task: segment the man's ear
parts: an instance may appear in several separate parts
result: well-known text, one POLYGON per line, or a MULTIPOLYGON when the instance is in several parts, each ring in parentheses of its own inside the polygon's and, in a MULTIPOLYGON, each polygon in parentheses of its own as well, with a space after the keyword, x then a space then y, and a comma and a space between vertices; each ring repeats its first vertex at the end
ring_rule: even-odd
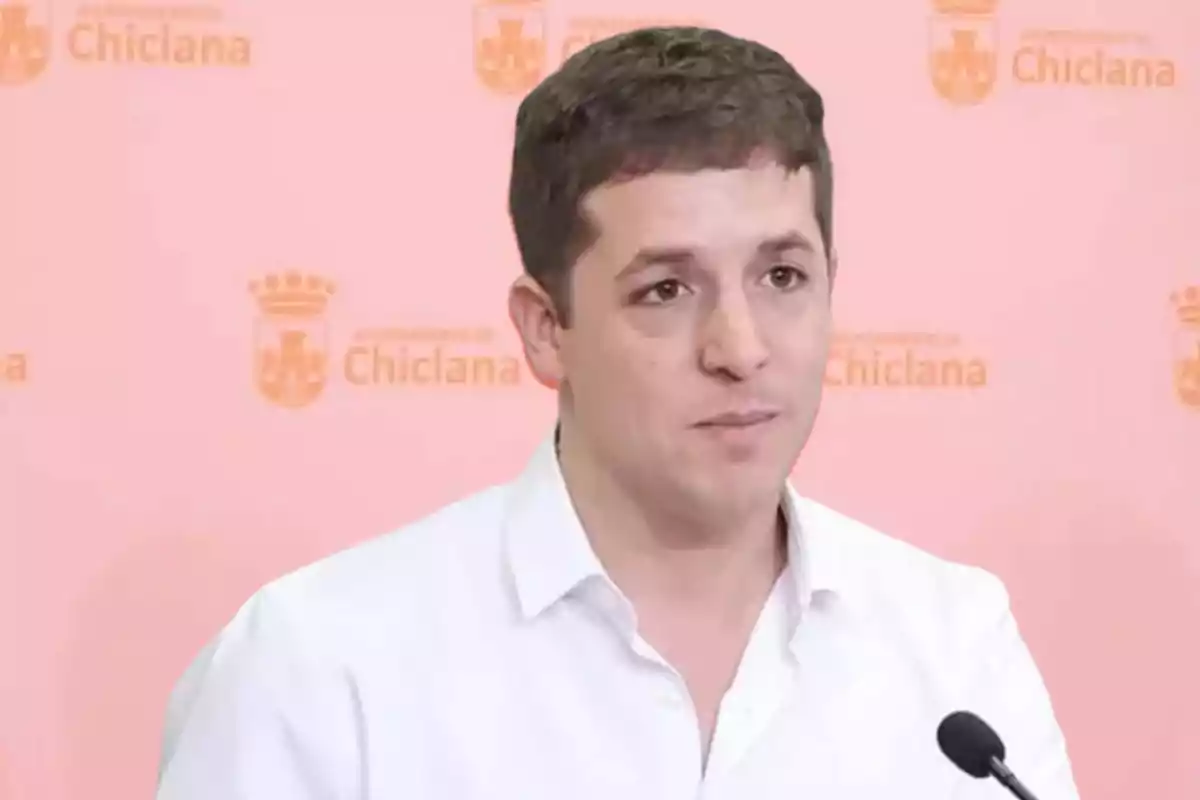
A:
POLYGON ((509 318, 522 342, 527 366, 537 381, 548 388, 557 389, 562 382, 563 374, 560 350, 561 344, 561 327, 553 301, 542 287, 529 276, 522 274, 511 284, 508 299, 509 318))

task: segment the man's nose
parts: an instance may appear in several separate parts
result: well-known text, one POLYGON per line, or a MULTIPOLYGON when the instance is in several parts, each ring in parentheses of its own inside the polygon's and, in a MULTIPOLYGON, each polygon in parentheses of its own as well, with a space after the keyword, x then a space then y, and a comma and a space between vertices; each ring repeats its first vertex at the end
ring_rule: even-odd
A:
POLYGON ((751 307, 744 297, 724 298, 708 315, 704 322, 703 327, 700 357, 703 368, 711 373, 724 373, 738 380, 746 380, 767 363, 768 351, 751 307))

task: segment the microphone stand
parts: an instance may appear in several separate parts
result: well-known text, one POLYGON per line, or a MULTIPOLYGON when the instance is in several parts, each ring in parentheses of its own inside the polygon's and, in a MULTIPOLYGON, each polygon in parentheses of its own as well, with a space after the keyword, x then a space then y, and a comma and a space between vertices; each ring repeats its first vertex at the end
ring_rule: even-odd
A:
POLYGON ((1012 771, 1004 762, 995 756, 992 756, 989 761, 989 765, 992 775, 1021 800, 1038 800, 1030 790, 1022 784, 1012 771))

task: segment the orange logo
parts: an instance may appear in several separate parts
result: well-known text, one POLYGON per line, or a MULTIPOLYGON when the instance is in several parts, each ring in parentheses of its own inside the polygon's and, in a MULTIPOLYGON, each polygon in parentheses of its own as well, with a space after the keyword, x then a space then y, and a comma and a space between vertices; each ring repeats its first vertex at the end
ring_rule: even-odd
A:
POLYGON ((1149 37, 1137 33, 1069 30, 1029 30, 1024 32, 1012 60, 1012 77, 1018 85, 1135 89, 1173 88, 1176 84, 1176 66, 1174 61, 1153 52, 1149 37))
POLYGON ((952 104, 963 106, 975 105, 986 99, 992 92, 997 80, 998 70, 998 57, 994 15, 999 0, 933 0, 934 13, 930 26, 929 68, 932 84, 939 95, 952 104))
POLYGON ((1179 399, 1187 406, 1200 410, 1200 286, 1190 286, 1173 293, 1170 298, 1174 311, 1177 328, 1174 364, 1175 384, 1179 399))
POLYGON ((333 284, 317 276, 288 272, 282 275, 270 275, 249 285, 260 309, 254 332, 255 350, 254 369, 256 386, 261 394, 272 403, 287 408, 299 408, 309 405, 319 397, 328 382, 328 356, 329 346, 325 315, 328 303, 335 290, 333 284))
POLYGON ((0 0, 0 86, 22 84, 33 80, 44 72, 50 60, 50 29, 48 8, 40 15, 35 14, 33 6, 25 2, 7 2, 0 0))
POLYGON ((486 327, 438 327, 394 326, 362 328, 351 333, 348 342, 332 343, 327 324, 327 307, 336 290, 331 280, 290 270, 249 283, 259 311, 254 330, 254 383, 259 393, 274 405, 289 409, 300 409, 314 404, 334 380, 356 389, 504 389, 522 386, 522 360, 504 344, 494 328, 486 327))
MULTIPOLYGON (((203 5, 156 5, 140 4, 84 4, 78 7, 75 20, 65 29, 63 48, 72 61, 81 64, 154 67, 248 67, 251 62, 251 38, 228 30, 223 11, 220 7, 203 5)), ((51 27, 48 10, 38 15, 30 3, 0 0, 0 85, 28 82, 44 72, 48 64, 51 50, 51 27)))
POLYGON ((474 12, 474 58, 475 70, 483 85, 500 94, 520 95, 535 87, 548 70, 598 40, 632 29, 662 25, 703 25, 704 21, 694 18, 676 18, 646 17, 642 18, 593 16, 564 18, 561 22, 562 33, 552 45, 549 34, 548 15, 543 0, 477 0, 474 12), (557 64, 550 64, 552 54, 557 64))
POLYGON ((8 353, 0 352, 0 386, 22 384, 28 381, 28 359, 25 353, 8 353))
POLYGON ((540 0, 480 0, 474 10, 474 60, 476 72, 484 86, 500 94, 521 94, 533 88, 544 74, 546 63, 546 30, 544 9, 540 0))
POLYGON ((988 366, 986 360, 965 351, 958 336, 932 333, 897 332, 893 333, 838 333, 834 338, 825 375, 825 385, 838 388, 877 389, 977 389, 986 387, 988 382, 988 366))
POLYGON ((217 67, 247 67, 251 61, 251 39, 222 29, 225 25, 223 10, 218 7, 207 5, 98 4, 80 6, 77 19, 66 35, 66 49, 74 60, 81 63, 142 66, 217 67))
POLYGON ((344 358, 344 376, 350 384, 361 387, 449 387, 502 388, 518 386, 521 381, 520 359, 498 349, 496 332, 490 328, 389 327, 359 330, 354 336, 354 344, 349 347, 344 358))
POLYGON ((954 106, 972 106, 982 103, 993 93, 1001 77, 1002 63, 1015 87, 1048 87, 1055 88, 1172 89, 1178 82, 1176 62, 1154 48, 1151 38, 1138 32, 1091 30, 1072 28, 1027 28, 1004 47, 999 40, 996 22, 997 0, 932 0, 933 14, 930 23, 928 67, 933 87, 942 98, 954 106))

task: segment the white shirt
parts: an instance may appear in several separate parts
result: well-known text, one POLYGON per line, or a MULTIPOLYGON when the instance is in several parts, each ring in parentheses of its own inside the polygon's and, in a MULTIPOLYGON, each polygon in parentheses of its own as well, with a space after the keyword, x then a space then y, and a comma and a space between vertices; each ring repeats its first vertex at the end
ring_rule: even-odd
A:
POLYGON ((1010 796, 998 783, 961 774, 939 751, 934 732, 946 713, 968 708, 990 722, 1008 745, 1008 763, 1040 800, 1078 800, 1064 743, 1038 670, 1018 633, 1002 582, 980 569, 945 562, 788 491, 789 566, 763 610, 733 685, 722 701, 707 768, 702 772, 698 721, 681 678, 637 635, 633 608, 605 575, 574 512, 549 441, 516 481, 469 496, 416 523, 303 568, 261 588, 195 661, 172 693, 156 800, 908 800, 998 800, 1010 796))

